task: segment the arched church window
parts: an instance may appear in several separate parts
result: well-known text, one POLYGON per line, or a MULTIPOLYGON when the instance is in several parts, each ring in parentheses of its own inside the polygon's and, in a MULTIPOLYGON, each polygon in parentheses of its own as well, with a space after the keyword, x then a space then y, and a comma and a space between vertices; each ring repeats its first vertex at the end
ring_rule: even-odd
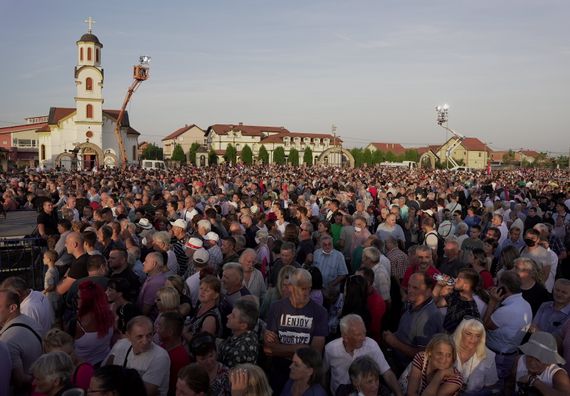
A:
POLYGON ((91 91, 93 88, 93 82, 92 78, 88 77, 87 79, 86 77, 86 85, 85 83, 86 89, 87 91, 91 91))
POLYGON ((80 61, 83 61, 84 57, 84 54, 83 47, 80 47, 80 61))
POLYGON ((91 104, 87 104, 86 107, 86 118, 93 118, 93 106, 91 104))
POLYGON ((100 61, 100 52, 98 48, 97 48, 95 53, 96 57, 96 62, 99 63, 100 61))
POLYGON ((46 148, 44 144, 41 145, 40 156, 40 160, 45 160, 46 158, 46 148))
POLYGON ((137 159, 137 148, 136 146, 132 146, 132 155, 133 161, 136 161, 137 159))
POLYGON ((92 50, 91 48, 87 48, 87 60, 91 61, 92 59, 92 50))

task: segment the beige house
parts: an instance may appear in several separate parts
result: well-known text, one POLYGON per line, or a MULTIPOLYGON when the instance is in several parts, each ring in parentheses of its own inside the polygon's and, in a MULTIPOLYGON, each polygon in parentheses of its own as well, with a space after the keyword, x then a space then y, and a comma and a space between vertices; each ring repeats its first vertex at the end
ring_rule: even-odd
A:
POLYGON ((269 162, 273 162, 273 156, 276 148, 283 147, 287 159, 292 149, 296 149, 299 153, 299 159, 302 164, 304 152, 307 146, 311 149, 313 157, 313 163, 340 165, 347 163, 353 164, 353 159, 349 152, 342 148, 342 140, 330 134, 299 132, 291 132, 284 127, 246 125, 240 124, 216 124, 209 127, 206 132, 206 143, 208 151, 213 149, 218 157, 218 162, 222 162, 226 149, 229 144, 233 145, 239 154, 246 144, 252 149, 254 158, 258 157, 262 144, 269 153, 269 162))
POLYGON ((190 125, 186 125, 173 132, 164 138, 162 139, 164 159, 171 159, 174 148, 178 143, 181 147, 186 155, 193 143, 198 143, 201 145, 205 145, 205 131, 194 124, 190 125))
POLYGON ((364 148, 372 151, 370 152, 379 151, 385 153, 390 152, 398 156, 405 154, 406 149, 402 145, 398 143, 386 143, 374 142, 369 144, 364 148))
POLYGON ((436 150, 435 154, 442 163, 446 163, 447 154, 449 149, 455 147, 451 155, 454 160, 462 164, 466 167, 476 169, 485 169, 488 165, 490 148, 480 140, 472 137, 466 137, 459 143, 457 137, 452 137, 436 150))

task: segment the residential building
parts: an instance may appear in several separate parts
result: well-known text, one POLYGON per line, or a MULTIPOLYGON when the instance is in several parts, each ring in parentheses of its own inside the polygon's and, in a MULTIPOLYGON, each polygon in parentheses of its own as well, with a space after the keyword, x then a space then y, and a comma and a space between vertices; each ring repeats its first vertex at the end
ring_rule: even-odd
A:
POLYGON ((178 129, 162 139, 164 159, 170 159, 175 146, 180 145, 187 156, 192 144, 197 143, 202 146, 205 145, 205 131, 193 123, 192 125, 186 125, 183 127, 178 129))

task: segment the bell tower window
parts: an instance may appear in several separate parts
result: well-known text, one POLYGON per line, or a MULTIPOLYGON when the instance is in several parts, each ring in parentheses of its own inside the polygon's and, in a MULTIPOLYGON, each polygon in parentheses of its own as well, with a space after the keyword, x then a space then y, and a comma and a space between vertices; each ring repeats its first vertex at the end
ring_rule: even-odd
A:
POLYGON ((87 48, 87 60, 90 61, 92 60, 92 50, 91 48, 87 48))
POLYGON ((44 144, 41 145, 40 156, 40 160, 45 160, 46 158, 46 148, 44 144))
POLYGON ((86 118, 90 118, 89 119, 93 118, 93 106, 91 104, 87 104, 86 107, 86 118))
POLYGON ((85 86, 87 91, 92 91, 93 87, 93 82, 92 78, 88 77, 87 79, 86 77, 86 82, 85 86))
POLYGON ((83 61, 84 59, 84 52, 83 47, 80 47, 80 61, 83 61))
POLYGON ((95 53, 96 57, 96 62, 99 63, 100 61, 100 52, 98 48, 97 48, 95 53))

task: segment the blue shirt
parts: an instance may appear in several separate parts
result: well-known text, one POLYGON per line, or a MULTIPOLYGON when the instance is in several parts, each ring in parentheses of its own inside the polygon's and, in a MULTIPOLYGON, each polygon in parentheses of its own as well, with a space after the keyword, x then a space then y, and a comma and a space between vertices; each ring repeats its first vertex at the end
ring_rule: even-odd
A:
POLYGON ((570 316, 570 303, 560 310, 555 310, 553 301, 547 301, 542 304, 538 310, 532 324, 536 325, 540 331, 542 331, 554 334, 560 334, 561 328, 570 316))
POLYGON ((348 272, 344 256, 341 252, 333 249, 330 254, 325 254, 322 249, 315 250, 313 265, 320 270, 323 280, 323 287, 328 288, 329 286, 337 277, 347 275, 348 272))

